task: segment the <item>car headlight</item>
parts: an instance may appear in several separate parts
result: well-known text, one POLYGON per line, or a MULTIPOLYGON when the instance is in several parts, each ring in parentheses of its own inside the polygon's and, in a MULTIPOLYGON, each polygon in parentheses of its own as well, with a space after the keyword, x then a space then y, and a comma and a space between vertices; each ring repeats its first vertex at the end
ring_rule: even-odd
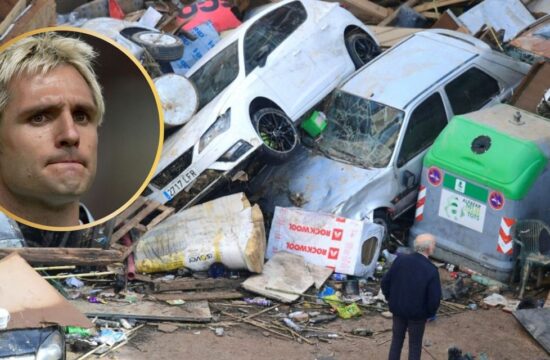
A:
POLYGON ((60 332, 56 330, 57 331, 52 332, 40 346, 36 356, 36 360, 59 360, 63 359, 64 349, 63 350, 64 344, 63 338, 60 332))
POLYGON ((252 145, 245 141, 241 140, 236 143, 225 153, 219 158, 219 161, 226 162, 232 162, 237 160, 249 150, 252 148, 252 145))
POLYGON ((225 113, 219 116, 216 120, 200 138, 199 149, 199 153, 215 138, 221 134, 229 129, 231 123, 230 108, 225 113))

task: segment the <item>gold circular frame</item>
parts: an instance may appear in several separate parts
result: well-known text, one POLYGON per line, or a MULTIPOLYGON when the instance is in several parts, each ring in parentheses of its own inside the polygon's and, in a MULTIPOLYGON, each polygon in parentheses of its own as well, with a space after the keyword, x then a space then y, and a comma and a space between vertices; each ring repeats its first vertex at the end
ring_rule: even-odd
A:
POLYGON ((164 135, 164 115, 159 96, 154 85, 153 81, 143 66, 126 48, 104 35, 94 31, 68 26, 56 26, 54 27, 49 27, 33 30, 17 36, 10 40, 0 46, 0 52, 20 40, 29 36, 54 31, 61 31, 81 33, 95 37, 107 42, 125 54, 137 67, 144 77, 152 92, 157 108, 159 123, 159 139, 155 157, 151 168, 144 181, 132 197, 116 210, 106 216, 87 224, 63 227, 53 226, 49 226, 31 222, 12 213, 0 205, 0 210, 15 220, 25 225, 42 230, 53 231, 74 231, 86 229, 100 225, 112 219, 121 213, 134 203, 147 186, 153 176, 159 161, 162 150, 164 135))

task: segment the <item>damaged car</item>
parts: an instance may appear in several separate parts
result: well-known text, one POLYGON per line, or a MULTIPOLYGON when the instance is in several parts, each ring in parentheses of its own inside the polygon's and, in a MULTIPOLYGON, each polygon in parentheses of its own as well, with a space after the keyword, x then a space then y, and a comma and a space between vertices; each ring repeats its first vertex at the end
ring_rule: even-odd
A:
POLYGON ((316 139, 304 134, 300 148, 292 159, 281 165, 268 167, 254 178, 251 185, 253 195, 258 199, 264 211, 270 214, 275 206, 296 206, 307 210, 328 212, 345 217, 373 221, 384 226, 387 234, 391 221, 415 205, 424 154, 453 115, 467 113, 506 100, 528 71, 529 65, 491 50, 489 46, 471 36, 446 30, 429 30, 414 34, 387 51, 357 72, 332 93, 320 107, 326 115, 326 128, 316 139))
POLYGON ((50 327, 26 329, 5 330, 0 332, 0 359, 41 360, 63 360, 66 358, 65 343, 65 338, 62 327, 57 326, 50 326, 50 327))
POLYGON ((313 0, 284 0, 258 13, 224 38, 188 71, 187 76, 194 82, 199 94, 199 111, 185 126, 167 137, 155 175, 146 192, 147 197, 180 209, 196 204, 203 196, 224 180, 232 178, 253 155, 263 156, 264 161, 283 161, 295 150, 299 142, 299 135, 294 123, 307 111, 333 90, 343 79, 379 54, 379 45, 368 28, 350 13, 337 4, 313 0))

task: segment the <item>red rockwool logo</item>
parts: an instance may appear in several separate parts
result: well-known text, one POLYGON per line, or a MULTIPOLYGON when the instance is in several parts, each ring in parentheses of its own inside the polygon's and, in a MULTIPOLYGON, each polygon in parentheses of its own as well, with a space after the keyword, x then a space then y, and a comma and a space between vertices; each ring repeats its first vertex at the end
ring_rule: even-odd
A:
POLYGON ((298 244, 297 243, 287 242, 287 249, 315 254, 321 255, 325 256, 327 253, 327 249, 319 248, 314 246, 298 244))
POLYGON ((334 228, 332 232, 332 240, 339 241, 341 241, 343 236, 343 229, 334 228))
POLYGON ((331 259, 336 260, 338 258, 339 254, 339 249, 337 248, 331 248, 329 249, 328 258, 331 259))
POLYGON ((290 223, 292 224, 289 224, 289 229, 293 231, 307 233, 308 233, 316 235, 331 237, 331 231, 329 230, 324 229, 320 228, 316 228, 305 225, 294 224, 290 223))

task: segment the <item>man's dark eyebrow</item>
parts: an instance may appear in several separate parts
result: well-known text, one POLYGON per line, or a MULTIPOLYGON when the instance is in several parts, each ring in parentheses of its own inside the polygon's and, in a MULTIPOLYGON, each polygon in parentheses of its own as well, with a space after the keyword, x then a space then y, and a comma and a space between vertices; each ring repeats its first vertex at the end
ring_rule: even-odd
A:
MULTIPOLYGON (((19 114, 18 118, 26 118, 35 114, 47 112, 58 111, 63 108, 64 104, 60 103, 58 104, 54 104, 38 105, 30 107, 25 110, 19 114)), ((97 113, 97 105, 93 104, 80 103, 75 105, 72 109, 72 111, 83 111, 90 115, 91 117, 95 117, 97 113)))

